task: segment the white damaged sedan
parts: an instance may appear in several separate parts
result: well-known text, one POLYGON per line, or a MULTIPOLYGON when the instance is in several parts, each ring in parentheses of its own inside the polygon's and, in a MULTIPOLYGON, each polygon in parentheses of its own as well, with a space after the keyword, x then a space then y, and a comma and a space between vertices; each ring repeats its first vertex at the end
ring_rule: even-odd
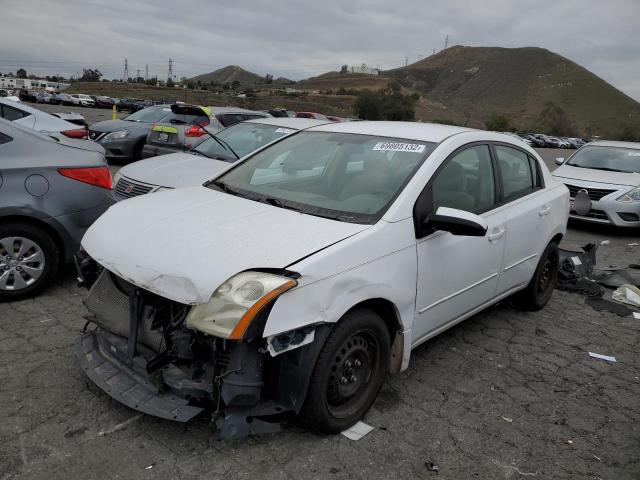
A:
POLYGON ((86 301, 91 325, 81 339, 81 365, 89 377, 114 399, 142 412, 183 422, 201 414, 210 413, 224 439, 276 429, 286 414, 302 414, 313 428, 329 433, 342 431, 360 419, 375 399, 387 372, 395 373, 407 369, 412 348, 507 296, 521 308, 541 309, 552 295, 558 271, 558 244, 566 230, 569 207, 569 190, 551 176, 536 152, 508 135, 440 125, 396 122, 352 122, 318 126, 286 137, 233 165, 205 185, 141 196, 113 206, 87 231, 77 262, 81 279, 90 290, 86 301))

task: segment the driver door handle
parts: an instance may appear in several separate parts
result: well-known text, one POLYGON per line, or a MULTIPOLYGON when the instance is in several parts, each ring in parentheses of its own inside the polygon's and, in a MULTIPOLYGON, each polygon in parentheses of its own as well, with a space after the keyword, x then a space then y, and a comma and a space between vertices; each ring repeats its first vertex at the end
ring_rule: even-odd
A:
POLYGON ((542 218, 543 217, 550 213, 551 208, 549 206, 545 205, 539 210, 539 214, 542 218))
POLYGON ((488 236, 488 241, 493 242, 503 237, 504 233, 505 233, 506 229, 502 228, 498 229, 496 229, 491 232, 488 236))

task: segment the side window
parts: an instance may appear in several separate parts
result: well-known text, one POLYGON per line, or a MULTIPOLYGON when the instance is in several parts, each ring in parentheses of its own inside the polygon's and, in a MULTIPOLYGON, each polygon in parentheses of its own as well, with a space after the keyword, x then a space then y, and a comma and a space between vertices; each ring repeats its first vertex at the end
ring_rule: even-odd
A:
POLYGON ((229 114, 220 114, 216 116, 218 120, 224 127, 228 127, 235 124, 239 123, 245 120, 244 115, 238 113, 234 114, 233 112, 229 114))
POLYGON ((503 187, 504 199, 506 201, 525 195, 533 191, 537 185, 537 180, 534 176, 529 156, 525 152, 508 147, 496 145, 497 163, 501 174, 503 187))
POLYGON ((245 120, 259 119, 264 118, 268 118, 263 115, 257 114, 244 114, 243 116, 245 120))
POLYGON ((13 138, 9 136, 2 133, 0 133, 0 145, 2 145, 11 141, 12 139, 13 138))
POLYGON ((2 105, 2 117, 10 121, 14 121, 25 117, 29 115, 29 114, 23 111, 13 107, 6 105, 2 105))
POLYGON ((466 149, 458 153, 447 161, 446 165, 437 174, 432 184, 433 206, 433 213, 441 206, 458 209, 478 214, 490 210, 495 204, 495 186, 489 145, 477 145, 466 149))

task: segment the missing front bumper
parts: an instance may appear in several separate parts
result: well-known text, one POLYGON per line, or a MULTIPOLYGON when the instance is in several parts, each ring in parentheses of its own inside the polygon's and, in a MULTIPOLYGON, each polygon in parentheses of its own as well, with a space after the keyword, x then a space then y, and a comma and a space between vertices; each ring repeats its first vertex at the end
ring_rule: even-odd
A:
MULTIPOLYGON (((130 367, 122 363, 106 351, 106 345, 99 341, 96 330, 84 333, 80 340, 80 348, 79 355, 81 367, 93 382, 115 400, 131 408, 144 413, 166 419, 181 422, 187 422, 205 410, 201 407, 190 405, 188 400, 168 391, 162 391, 149 379, 137 372, 136 365, 130 367)), ((112 348, 117 349, 118 341, 113 334, 110 339, 112 348)), ((138 357, 138 367, 144 367, 142 357, 138 357)), ((126 340, 122 339, 124 345, 126 349, 126 340)))

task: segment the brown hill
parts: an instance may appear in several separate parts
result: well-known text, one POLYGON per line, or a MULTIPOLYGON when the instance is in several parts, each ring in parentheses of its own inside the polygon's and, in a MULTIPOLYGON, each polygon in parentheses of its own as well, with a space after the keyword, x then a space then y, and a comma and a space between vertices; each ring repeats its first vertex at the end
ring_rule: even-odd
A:
POLYGON ((453 119, 466 119, 471 124, 483 123, 493 113, 503 114, 509 118, 516 127, 523 129, 535 128, 542 111, 550 101, 563 108, 579 133, 599 135, 615 135, 631 123, 637 124, 640 119, 640 104, 581 66, 559 55, 544 49, 530 47, 524 48, 468 47, 454 46, 409 66, 383 72, 384 76, 396 79, 406 88, 419 92, 430 102, 444 106, 453 119))
POLYGON ((198 80, 204 83, 212 82, 220 84, 231 83, 238 81, 242 85, 253 85, 262 83, 263 77, 257 74, 248 71, 236 65, 230 65, 208 73, 196 76, 187 80, 188 81, 197 82, 198 80))
POLYGON ((339 88, 352 89, 368 89, 375 90, 387 87, 389 79, 387 77, 363 74, 351 73, 340 74, 339 72, 327 72, 327 73, 301 81, 296 84, 295 88, 303 90, 338 90, 339 88))

